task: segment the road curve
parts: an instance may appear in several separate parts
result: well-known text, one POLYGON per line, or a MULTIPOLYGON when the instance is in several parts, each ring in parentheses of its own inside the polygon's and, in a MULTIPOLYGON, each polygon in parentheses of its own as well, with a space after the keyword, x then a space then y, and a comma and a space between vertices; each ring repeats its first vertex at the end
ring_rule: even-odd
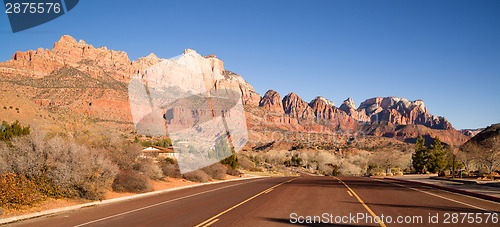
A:
POLYGON ((133 200, 86 208, 53 216, 36 218, 13 224, 13 226, 216 226, 283 226, 287 225, 306 226, 340 225, 348 226, 441 226, 447 221, 452 225, 469 225, 470 220, 476 226, 500 226, 500 222, 494 223, 494 216, 500 212, 500 203, 493 202, 422 186, 363 177, 332 177, 303 175, 299 177, 277 177, 230 182, 185 189, 133 200), (490 223, 485 223, 487 215, 490 223))

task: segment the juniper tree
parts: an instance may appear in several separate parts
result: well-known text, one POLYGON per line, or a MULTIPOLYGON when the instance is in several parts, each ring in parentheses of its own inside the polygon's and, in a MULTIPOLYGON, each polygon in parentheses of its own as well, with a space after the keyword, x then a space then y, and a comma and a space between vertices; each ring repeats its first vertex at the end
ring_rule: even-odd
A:
POLYGON ((427 148, 425 145, 425 140, 421 134, 417 138, 415 145, 415 152, 412 156, 412 164, 415 169, 417 173, 423 173, 426 167, 427 157, 427 148))
POLYGON ((443 151, 443 146, 437 134, 431 146, 432 150, 429 152, 427 162, 427 166, 430 172, 437 172, 441 173, 448 165, 449 164, 443 151))

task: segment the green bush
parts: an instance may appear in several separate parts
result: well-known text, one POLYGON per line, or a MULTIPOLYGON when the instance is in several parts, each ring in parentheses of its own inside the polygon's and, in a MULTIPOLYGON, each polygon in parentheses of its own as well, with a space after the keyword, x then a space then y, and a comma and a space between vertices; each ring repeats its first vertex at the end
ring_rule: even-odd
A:
POLYGON ((229 167, 230 168, 234 169, 238 168, 238 158, 234 152, 233 150, 233 154, 230 156, 220 161, 220 163, 229 167))
POLYGON ((0 127, 0 141, 8 141, 15 137, 26 135, 30 134, 30 126, 23 127, 19 122, 20 121, 16 121, 11 124, 9 124, 5 121, 3 121, 0 127))

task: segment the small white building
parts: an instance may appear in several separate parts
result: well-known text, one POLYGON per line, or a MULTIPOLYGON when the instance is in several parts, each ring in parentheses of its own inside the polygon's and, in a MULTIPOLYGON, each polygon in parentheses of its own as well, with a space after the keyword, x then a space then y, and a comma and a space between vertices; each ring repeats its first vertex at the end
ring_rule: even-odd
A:
POLYGON ((157 158, 162 157, 167 158, 172 158, 177 159, 178 157, 178 153, 174 151, 174 150, 172 147, 166 148, 155 146, 149 146, 151 147, 147 147, 142 150, 142 155, 146 157, 152 157, 157 158))

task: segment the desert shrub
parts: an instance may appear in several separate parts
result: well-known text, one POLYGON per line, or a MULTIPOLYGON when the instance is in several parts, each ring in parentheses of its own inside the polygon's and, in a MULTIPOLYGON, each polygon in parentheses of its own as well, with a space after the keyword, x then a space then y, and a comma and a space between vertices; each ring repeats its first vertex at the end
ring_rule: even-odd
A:
POLYGON ((483 167, 479 169, 479 172, 480 176, 487 175, 490 173, 487 168, 483 167))
POLYGON ((110 188, 118 169, 116 165, 112 163, 110 159, 106 156, 105 151, 97 149, 92 149, 73 143, 65 141, 59 137, 55 137, 46 143, 47 147, 45 148, 47 156, 46 162, 48 167, 46 172, 47 178, 51 179, 62 188, 67 190, 70 195, 93 200, 99 199, 103 199, 105 190, 110 188))
POLYGON ((58 185, 53 181, 55 180, 50 179, 45 175, 41 175, 39 176, 31 177, 30 180, 33 184, 33 186, 44 196, 42 197, 60 198, 69 197, 71 196, 68 191, 58 185))
POLYGON ((121 192, 131 192, 138 193, 152 191, 153 187, 148 177, 144 174, 136 171, 130 170, 121 170, 116 177, 113 183, 112 187, 114 191, 121 192))
MULTIPOLYGON (((314 160, 317 164, 319 169, 325 168, 327 166, 334 163, 338 163, 339 162, 336 156, 329 152, 325 151, 319 151, 314 158, 314 160)), ((329 170, 326 172, 330 172, 329 170)))
POLYGON ((208 166, 202 169, 205 173, 213 179, 222 180, 226 178, 227 167, 219 163, 215 163, 215 164, 208 166))
POLYGON ((340 166, 339 171, 343 174, 341 175, 350 176, 357 176, 364 175, 364 171, 362 167, 355 164, 353 164, 349 162, 345 162, 340 166))
POLYGON ((168 158, 160 159, 159 162, 163 175, 173 178, 181 178, 182 176, 180 172, 180 170, 176 160, 171 158, 170 158, 166 157, 168 158))
POLYGON ((137 168, 138 166, 138 171, 143 173, 149 178, 154 180, 158 180, 163 178, 164 176, 162 170, 159 165, 152 160, 154 159, 148 158, 139 158, 137 168))
POLYGON ((182 176, 180 172, 180 170, 177 164, 173 164, 165 163, 161 165, 161 168, 164 175, 173 178, 181 178, 182 176))
POLYGON ((254 162, 252 162, 250 158, 244 155, 240 155, 242 156, 239 156, 239 168, 241 169, 253 171, 254 170, 256 166, 254 162))
POLYGON ((367 170, 367 174, 370 176, 378 176, 378 173, 385 172, 385 169, 380 167, 376 165, 370 165, 368 169, 367 170))
POLYGON ((287 168, 284 166, 279 166, 277 170, 278 172, 283 174, 285 176, 291 176, 292 174, 292 173, 289 168, 287 168))
POLYGON ((106 148, 110 154, 110 156, 114 163, 116 163, 120 169, 127 170, 137 170, 141 169, 140 162, 139 158, 141 154, 142 148, 140 145, 123 141, 115 142, 111 144, 106 148))
POLYGON ((5 171, 11 172, 29 177, 35 176, 39 174, 45 164, 43 149, 44 143, 43 136, 39 135, 28 135, 30 136, 12 138, 11 142, 11 146, 3 146, 0 154, 6 162, 5 171))
POLYGON ((168 157, 166 157, 162 159, 160 157, 159 161, 162 162, 170 164, 177 164, 177 163, 176 159, 168 157))
POLYGON ((290 152, 281 150, 282 151, 270 150, 265 156, 266 159, 270 161, 268 162, 271 164, 279 165, 283 164, 290 152))
POLYGON ((4 153, 7 148, 6 144, 0 141, 0 174, 7 172, 8 168, 6 159, 4 158, 2 154, 4 153))
POLYGON ((310 152, 303 152, 299 153, 299 157, 302 159, 302 163, 305 168, 310 169, 316 169, 317 167, 317 163, 314 156, 316 155, 316 152, 312 152, 312 151, 310 152))
POLYGON ((241 172, 235 169, 229 168, 227 168, 226 173, 227 175, 236 176, 240 176, 241 174, 241 172))
POLYGON ((327 176, 331 176, 333 172, 334 168, 333 170, 333 165, 331 164, 322 164, 318 166, 318 172, 323 175, 327 176))
POLYGON ((102 150, 92 149, 74 143, 63 139, 57 136, 46 142, 43 141, 43 135, 37 134, 12 139, 11 147, 1 146, 0 153, 0 159, 3 159, 6 164, 3 170, 26 176, 34 182, 34 187, 46 196, 53 197, 80 197, 90 199, 102 199, 104 195, 104 191, 110 187, 117 172, 117 167, 109 159, 102 150))
POLYGON ((190 181, 195 182, 206 182, 212 179, 210 177, 208 174, 201 170, 194 170, 196 171, 189 172, 182 175, 183 177, 184 178, 190 181))
POLYGON ((31 181, 23 175, 19 175, 14 173, 5 173, 0 176, 0 207, 6 207, 19 208, 23 205, 31 205, 41 200, 42 198, 41 194, 36 190, 32 181, 31 181))

